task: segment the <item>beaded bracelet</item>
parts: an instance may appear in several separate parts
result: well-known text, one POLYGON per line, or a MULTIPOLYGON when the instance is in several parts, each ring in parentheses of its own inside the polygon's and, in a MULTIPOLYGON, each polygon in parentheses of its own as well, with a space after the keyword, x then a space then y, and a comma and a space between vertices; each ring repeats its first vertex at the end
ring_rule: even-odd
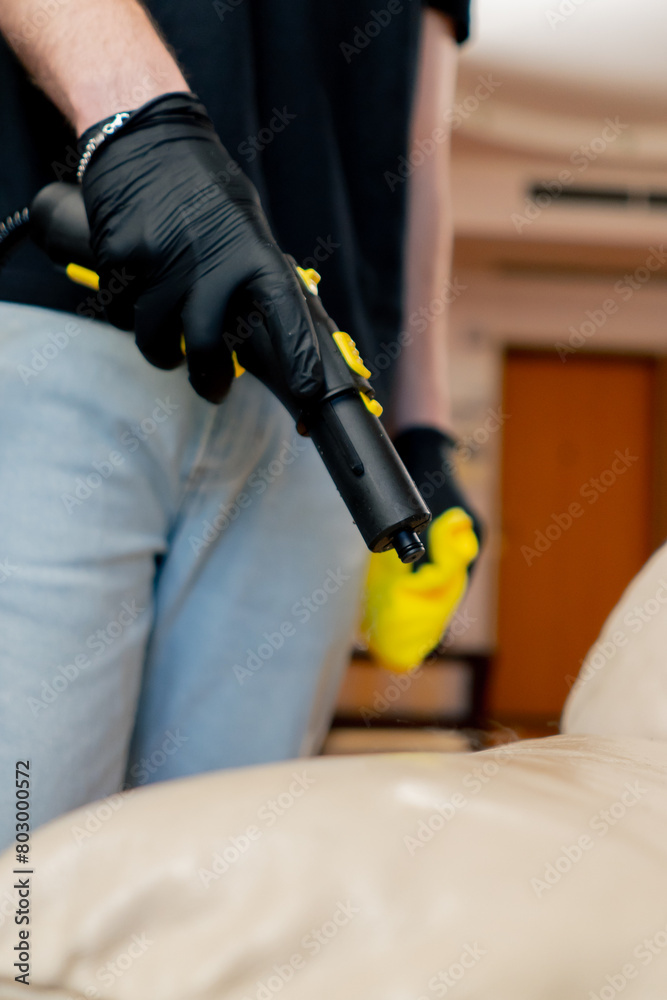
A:
POLYGON ((91 127, 83 133, 80 142, 85 142, 80 160, 78 165, 76 179, 80 183, 95 151, 110 137, 116 132, 130 119, 132 112, 124 111, 115 114, 91 127))

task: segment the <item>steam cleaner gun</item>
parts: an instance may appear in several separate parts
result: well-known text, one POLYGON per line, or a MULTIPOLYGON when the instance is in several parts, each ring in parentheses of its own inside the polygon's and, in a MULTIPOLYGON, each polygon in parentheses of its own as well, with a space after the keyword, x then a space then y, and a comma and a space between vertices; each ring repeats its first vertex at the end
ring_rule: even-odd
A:
MULTIPOLYGON (((255 325, 248 337, 232 335, 238 371, 246 369, 265 384, 312 439, 368 548, 375 553, 394 548, 402 561, 410 564, 425 552, 418 535, 431 520, 431 514, 379 420, 382 409, 367 378, 371 377, 348 333, 340 332, 325 310, 318 295, 319 276, 315 271, 301 269, 292 261, 316 333, 324 371, 324 388, 320 396, 305 406, 295 400, 281 376, 280 368, 264 324, 255 325)), ((97 290, 99 283, 89 239, 89 227, 79 186, 56 181, 39 191, 29 211, 29 234, 57 266, 63 267, 71 280, 97 290)))

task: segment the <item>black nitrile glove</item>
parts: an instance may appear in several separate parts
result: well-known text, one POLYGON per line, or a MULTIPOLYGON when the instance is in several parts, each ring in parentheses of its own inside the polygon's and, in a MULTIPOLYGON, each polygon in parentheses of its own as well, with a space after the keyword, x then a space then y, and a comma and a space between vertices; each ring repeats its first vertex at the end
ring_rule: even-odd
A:
POLYGON ((454 456, 456 441, 448 435, 432 427, 416 426, 398 434, 394 441, 396 449, 433 515, 433 520, 420 537, 426 546, 426 554, 421 560, 414 564, 415 568, 430 558, 428 539, 431 528, 439 517, 453 508, 459 508, 467 514, 472 522, 471 526, 480 549, 483 541, 483 528, 481 522, 464 495, 456 479, 454 456))
POLYGON ((321 361, 310 317, 294 272, 276 244, 260 204, 256 189, 223 147, 198 97, 188 93, 173 93, 156 99, 134 112, 128 121, 95 151, 83 175, 82 188, 91 231, 91 246, 99 267, 101 286, 112 299, 106 310, 110 322, 124 329, 134 329, 137 345, 148 361, 160 368, 173 369, 183 361, 180 335, 184 334, 190 380, 197 393, 212 402, 220 402, 235 376, 231 352, 224 340, 225 316, 232 295, 243 288, 262 310, 278 363, 293 395, 304 400, 317 394, 322 384, 321 361), (128 281, 119 291, 112 272, 122 268, 128 281))

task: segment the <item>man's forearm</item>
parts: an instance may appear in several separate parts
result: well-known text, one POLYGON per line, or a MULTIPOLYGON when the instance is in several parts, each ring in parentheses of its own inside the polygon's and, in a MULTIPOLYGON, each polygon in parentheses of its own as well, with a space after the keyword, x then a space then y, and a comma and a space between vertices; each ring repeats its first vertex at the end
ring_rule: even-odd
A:
POLYGON ((0 0, 0 30, 38 84, 71 122, 78 134, 96 122, 118 111, 138 106, 163 93, 189 89, 181 71, 144 10, 135 0, 68 0, 47 9, 41 0, 0 0))
POLYGON ((404 329, 411 335, 399 358, 392 413, 395 431, 417 425, 426 425, 451 432, 447 331, 447 317, 450 294, 449 285, 453 231, 450 197, 450 142, 441 138, 448 129, 446 113, 453 105, 457 57, 452 28, 447 19, 431 8, 424 11, 424 24, 419 75, 411 135, 411 148, 420 141, 429 140, 434 151, 425 155, 423 163, 415 169, 409 180, 408 212, 406 246, 405 303, 404 329))

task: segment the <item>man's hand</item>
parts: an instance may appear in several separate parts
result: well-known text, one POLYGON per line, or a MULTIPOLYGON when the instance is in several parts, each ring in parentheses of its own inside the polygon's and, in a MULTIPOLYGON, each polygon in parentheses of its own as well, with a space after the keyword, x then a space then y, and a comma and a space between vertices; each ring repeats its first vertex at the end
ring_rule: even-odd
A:
POLYGON ((409 178, 408 218, 406 248, 406 330, 410 335, 398 361, 392 406, 396 447, 434 516, 422 537, 427 556, 412 566, 403 566, 390 552, 371 557, 363 630, 370 650, 378 664, 397 671, 413 670, 437 646, 465 592, 471 565, 479 552, 481 527, 457 484, 452 457, 454 442, 447 432, 451 426, 447 310, 449 302, 453 230, 450 191, 450 146, 446 133, 449 110, 454 102, 457 59, 454 25, 436 9, 424 7, 419 72, 410 134, 410 145, 430 143, 431 151, 409 178))
POLYGON ((276 357, 290 390, 298 398, 307 399, 317 392, 322 382, 321 362, 311 321, 293 270, 275 243, 254 188, 220 142, 201 102, 191 93, 163 95, 142 108, 94 153, 83 177, 83 193, 91 229, 91 245, 98 262, 103 289, 116 268, 125 267, 133 279, 106 307, 110 321, 123 328, 135 330, 137 344, 148 361, 167 370, 182 363, 181 338, 184 334, 190 380, 198 393, 212 402, 220 402, 235 375, 231 353, 224 340, 225 316, 233 293, 244 288, 264 314, 276 357))

